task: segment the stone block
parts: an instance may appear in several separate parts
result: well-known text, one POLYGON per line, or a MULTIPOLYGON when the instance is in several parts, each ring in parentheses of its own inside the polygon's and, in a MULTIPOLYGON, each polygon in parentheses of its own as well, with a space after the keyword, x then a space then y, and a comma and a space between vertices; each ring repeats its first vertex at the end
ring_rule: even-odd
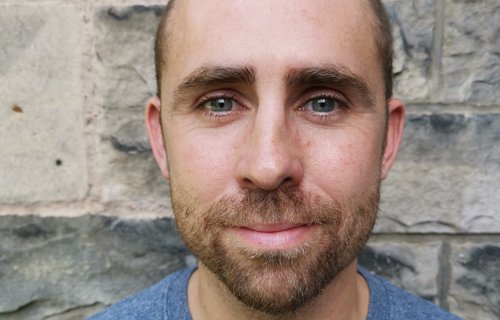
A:
POLYGON ((154 38, 161 14, 164 8, 163 6, 138 6, 100 7, 96 9, 94 20, 96 43, 95 42, 96 68, 99 74, 98 90, 103 106, 106 110, 113 109, 142 109, 148 98, 156 94, 156 85, 153 53, 154 43, 154 38))
POLYGON ((359 263, 370 271, 387 279, 397 286, 405 290, 437 304, 439 291, 438 287, 439 255, 441 245, 439 242, 417 243, 400 243, 371 240, 368 245, 363 251, 359 258, 359 263))
POLYGON ((394 74, 394 95, 402 98, 408 102, 428 101, 429 89, 429 82, 431 63, 431 55, 435 22, 435 0, 413 0, 409 1, 389 0, 383 0, 390 17, 394 36, 394 44, 395 58, 393 66, 394 74))
POLYGON ((163 6, 122 6, 118 7, 100 7, 96 10, 94 19, 95 49, 96 58, 95 67, 99 75, 98 81, 97 100, 105 111, 100 127, 101 142, 99 149, 101 161, 100 172, 102 183, 102 196, 104 201, 130 201, 138 203, 143 207, 153 204, 167 203, 168 189, 151 154, 144 123, 144 108, 148 98, 156 94, 156 85, 153 55, 154 36, 160 16, 163 10, 163 6))
POLYGON ((80 12, 72 6, 59 5, 1 5, 0 11, 0 147, 2 154, 0 161, 0 203, 26 203, 50 201, 65 201, 82 199, 87 193, 87 176, 86 149, 84 137, 83 101, 81 77, 82 51, 81 47, 83 18, 80 12))
POLYGON ((45 319, 80 319, 105 307, 160 280, 169 273, 191 264, 193 259, 178 238, 172 219, 150 220, 124 220, 95 216, 85 216, 77 218, 53 218, 0 216, 0 286, 4 294, 0 294, 0 318, 16 320, 45 319))
POLYGON ((471 319, 492 320, 500 318, 500 242, 497 240, 490 242, 472 242, 458 243, 453 246, 452 261, 453 276, 450 284, 449 295, 449 302, 451 310, 466 319, 471 319))
POLYGON ((458 0, 446 0, 446 10, 443 52, 443 77, 442 81, 444 86, 443 99, 448 102, 472 102, 478 104, 492 104, 497 105, 500 97, 500 2, 493 0, 480 0, 476 1, 458 0))
POLYGON ((430 115, 408 115, 406 129, 400 154, 383 188, 380 216, 375 231, 380 232, 412 232, 423 233, 430 232, 459 233, 497 233, 500 229, 500 192, 500 149, 495 147, 500 143, 500 114, 475 114, 471 115, 453 114, 434 114, 430 115))
POLYGON ((129 201, 141 203, 141 207, 162 204, 170 207, 168 185, 163 178, 151 152, 144 122, 144 113, 125 110, 115 110, 107 114, 105 133, 101 137, 101 143, 100 148, 101 158, 104 163, 101 168, 102 186, 102 200, 107 201, 129 201))

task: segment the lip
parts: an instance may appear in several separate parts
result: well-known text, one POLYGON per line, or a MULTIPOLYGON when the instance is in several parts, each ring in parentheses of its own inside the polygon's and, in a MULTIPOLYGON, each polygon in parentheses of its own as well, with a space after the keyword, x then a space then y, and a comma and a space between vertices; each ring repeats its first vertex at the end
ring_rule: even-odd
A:
POLYGON ((240 240, 247 245, 262 250, 284 250, 293 248, 299 246, 307 241, 311 236, 316 226, 310 225, 275 224, 268 225, 260 224, 246 227, 233 227, 230 231, 240 240))

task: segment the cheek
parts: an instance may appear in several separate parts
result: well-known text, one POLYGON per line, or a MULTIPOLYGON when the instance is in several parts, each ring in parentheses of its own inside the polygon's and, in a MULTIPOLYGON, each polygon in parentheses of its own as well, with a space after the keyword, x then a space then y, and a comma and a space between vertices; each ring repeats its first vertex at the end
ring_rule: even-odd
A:
POLYGON ((220 136, 210 135, 209 130, 194 130, 179 137, 173 137, 168 144, 168 159, 171 179, 173 183, 180 186, 201 200, 209 203, 219 196, 224 193, 231 175, 234 165, 234 152, 237 142, 232 139, 220 139, 220 136))
POLYGON ((310 142, 307 149, 306 172, 310 183, 314 184, 330 197, 337 197, 343 194, 347 196, 352 196, 359 194, 379 180, 379 174, 381 159, 380 142, 376 135, 362 135, 344 134, 338 133, 335 138, 331 137, 322 141, 316 141, 310 142))

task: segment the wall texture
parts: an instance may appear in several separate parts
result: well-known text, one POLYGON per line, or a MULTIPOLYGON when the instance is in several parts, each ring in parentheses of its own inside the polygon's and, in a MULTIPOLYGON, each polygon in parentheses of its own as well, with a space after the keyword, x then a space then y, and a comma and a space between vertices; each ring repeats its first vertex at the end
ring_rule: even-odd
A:
MULTIPOLYGON (((143 107, 147 98, 156 92, 152 59, 153 36, 164 2, 150 0, 1 0, 0 8, 0 319, 80 319, 158 280, 173 270, 196 263, 178 239, 173 224, 167 185, 162 180, 151 156, 143 124, 143 107)), ((385 0, 393 23, 397 56, 395 63, 396 93, 408 103, 407 125, 401 155, 384 187, 380 216, 372 240, 359 261, 370 269, 391 279, 398 285, 469 319, 500 319, 500 2, 496 0, 385 0)))

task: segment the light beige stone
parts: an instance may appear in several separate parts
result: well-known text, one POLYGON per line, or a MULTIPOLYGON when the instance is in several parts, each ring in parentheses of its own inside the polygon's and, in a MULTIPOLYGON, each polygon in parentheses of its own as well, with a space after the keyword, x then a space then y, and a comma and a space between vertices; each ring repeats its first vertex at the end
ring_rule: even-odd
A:
POLYGON ((2 155, 0 161, 0 203, 23 203, 78 200, 83 198, 87 191, 87 167, 84 135, 83 102, 81 75, 81 49, 83 17, 73 6, 60 5, 20 5, 0 6, 0 148, 2 155))

